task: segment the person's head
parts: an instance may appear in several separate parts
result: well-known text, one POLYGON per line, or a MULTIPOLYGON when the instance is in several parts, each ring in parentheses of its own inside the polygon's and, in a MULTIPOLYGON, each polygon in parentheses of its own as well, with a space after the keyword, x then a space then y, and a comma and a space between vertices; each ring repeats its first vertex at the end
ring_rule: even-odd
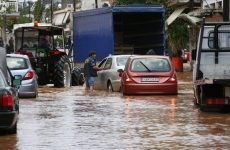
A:
POLYGON ((94 58, 95 60, 96 56, 96 52, 94 51, 90 51, 89 56, 90 57, 94 58))

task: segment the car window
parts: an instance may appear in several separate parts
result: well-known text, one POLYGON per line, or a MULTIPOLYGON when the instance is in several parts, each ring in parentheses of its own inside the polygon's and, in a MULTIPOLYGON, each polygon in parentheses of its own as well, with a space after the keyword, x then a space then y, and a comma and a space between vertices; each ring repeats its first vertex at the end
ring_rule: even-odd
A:
POLYGON ((107 60, 105 65, 104 68, 106 70, 111 68, 112 64, 112 58, 108 58, 108 60, 107 60))
POLYGON ((124 56, 122 57, 117 57, 116 62, 117 60, 117 66, 125 66, 127 61, 129 57, 130 56, 124 56))
POLYGON ((167 59, 161 58, 137 58, 139 59, 134 59, 131 65, 131 71, 134 72, 167 72, 171 70, 170 65, 167 59))
POLYGON ((98 67, 103 68, 107 59, 103 59, 99 64, 98 67))
POLYGON ((8 66, 10 70, 14 70, 27 69, 28 67, 26 60, 27 59, 15 57, 7 57, 7 66, 8 66))
POLYGON ((0 87, 5 87, 6 85, 5 77, 4 76, 1 70, 0 71, 0 87))

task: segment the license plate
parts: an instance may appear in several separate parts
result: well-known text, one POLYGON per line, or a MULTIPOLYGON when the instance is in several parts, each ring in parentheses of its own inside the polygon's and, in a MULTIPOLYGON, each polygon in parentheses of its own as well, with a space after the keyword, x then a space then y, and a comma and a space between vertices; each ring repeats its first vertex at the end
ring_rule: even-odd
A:
POLYGON ((160 79, 158 78, 141 78, 141 81, 144 82, 159 82, 160 79))

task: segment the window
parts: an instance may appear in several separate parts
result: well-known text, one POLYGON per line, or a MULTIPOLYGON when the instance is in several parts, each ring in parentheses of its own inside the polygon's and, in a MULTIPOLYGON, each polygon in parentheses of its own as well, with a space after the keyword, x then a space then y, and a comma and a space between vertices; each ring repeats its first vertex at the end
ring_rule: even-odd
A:
POLYGON ((108 60, 106 62, 104 69, 106 70, 111 68, 112 64, 112 58, 108 58, 108 60))
POLYGON ((107 59, 103 59, 105 60, 102 60, 98 66, 100 68, 104 68, 105 63, 107 59))
MULTIPOLYGON (((218 36, 218 42, 217 40, 218 47, 216 48, 225 49, 229 49, 230 47, 230 26, 228 25, 222 25, 217 28, 218 30, 218 35, 215 36, 218 36)), ((203 43, 202 48, 205 49, 211 49, 215 48, 214 45, 214 29, 211 30, 211 29, 211 28, 207 30, 209 31, 204 31, 204 34, 206 34, 206 32, 209 32, 207 37, 204 36, 203 39, 203 43), (205 44, 208 43, 208 45, 205 44)))
POLYGON ((117 57, 116 62, 117 60, 117 66, 125 66, 127 61, 129 57, 130 56, 124 56, 122 57, 117 57))
POLYGON ((14 57, 7 57, 7 65, 10 70, 14 70, 27 69, 28 67, 27 62, 26 64, 26 59, 22 58, 14 57))
POLYGON ((134 72, 167 72, 171 70, 169 63, 167 59, 159 58, 137 58, 139 59, 134 59, 131 65, 131 71, 134 72))

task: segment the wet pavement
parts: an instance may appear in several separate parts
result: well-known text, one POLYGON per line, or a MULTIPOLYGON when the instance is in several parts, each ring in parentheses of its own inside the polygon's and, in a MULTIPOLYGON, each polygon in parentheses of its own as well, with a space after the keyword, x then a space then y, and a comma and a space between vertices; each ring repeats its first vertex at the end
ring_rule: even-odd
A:
POLYGON ((172 150, 185 149, 229 149, 230 145, 230 113, 210 113, 200 112, 193 104, 193 94, 192 87, 191 72, 185 72, 183 73, 178 73, 179 83, 179 94, 176 96, 127 96, 123 97, 118 93, 109 93, 101 91, 97 91, 91 94, 85 92, 83 87, 74 87, 63 89, 59 89, 48 87, 40 88, 39 98, 35 99, 20 99, 20 112, 17 135, 0 135, 0 150, 113 150, 157 150, 168 149, 172 150))

